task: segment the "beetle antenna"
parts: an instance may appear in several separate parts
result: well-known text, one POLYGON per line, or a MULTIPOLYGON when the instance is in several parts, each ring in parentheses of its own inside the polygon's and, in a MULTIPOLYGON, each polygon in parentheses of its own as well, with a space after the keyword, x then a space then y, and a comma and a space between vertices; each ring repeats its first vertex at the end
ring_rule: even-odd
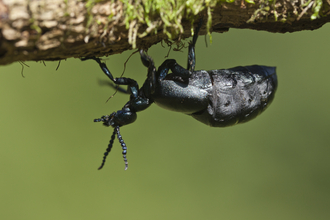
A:
MULTIPOLYGON (((136 50, 136 51, 131 53, 131 54, 127 59, 124 64, 124 68, 122 74, 120 76, 121 78, 124 74, 126 69, 126 65, 132 56, 140 50, 136 50)), ((116 90, 113 94, 114 95, 112 95, 106 100, 106 104, 112 97, 116 96, 115 95, 118 91, 118 90, 122 90, 121 89, 118 84, 115 88, 116 90)))
POLYGON ((111 137, 110 141, 108 145, 108 148, 107 148, 105 153, 104 154, 101 166, 97 169, 99 170, 102 169, 105 163, 107 157, 112 148, 115 137, 116 131, 117 133, 116 129, 117 128, 115 128, 111 137))
POLYGON ((127 153, 127 149, 126 144, 125 144, 123 139, 120 133, 119 126, 116 126, 115 129, 116 134, 117 132, 117 137, 122 147, 122 151, 123 157, 125 164, 125 170, 129 169, 128 168, 128 163, 126 155, 127 153))

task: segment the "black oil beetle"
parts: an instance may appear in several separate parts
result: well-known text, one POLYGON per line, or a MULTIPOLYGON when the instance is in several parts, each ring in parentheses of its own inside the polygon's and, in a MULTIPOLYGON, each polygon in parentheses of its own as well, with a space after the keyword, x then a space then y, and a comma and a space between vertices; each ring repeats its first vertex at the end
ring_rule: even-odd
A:
POLYGON ((264 111, 268 105, 272 102, 278 84, 275 67, 261 66, 256 65, 248 66, 240 66, 228 69, 208 70, 210 71, 201 70, 195 71, 195 45, 198 37, 198 33, 201 26, 201 21, 195 31, 192 42, 189 43, 188 60, 188 64, 186 69, 181 66, 173 59, 166 59, 157 70, 151 57, 146 54, 143 50, 140 50, 140 54, 143 65, 148 68, 148 75, 141 89, 135 80, 123 77, 115 79, 106 66, 99 58, 93 57, 81 58, 82 61, 92 59, 96 61, 103 71, 116 86, 123 85, 128 85, 126 93, 130 94, 130 99, 121 110, 94 120, 94 122, 103 122, 103 125, 113 127, 114 129, 109 145, 104 154, 103 160, 99 170, 104 166, 106 158, 111 150, 116 134, 122 147, 122 152, 125 163, 125 170, 129 167, 126 156, 127 148, 120 133, 119 127, 135 122, 137 116, 137 112, 144 110, 154 103, 166 109, 183 113, 191 116, 204 124, 214 127, 224 127, 246 122, 254 118, 264 111))

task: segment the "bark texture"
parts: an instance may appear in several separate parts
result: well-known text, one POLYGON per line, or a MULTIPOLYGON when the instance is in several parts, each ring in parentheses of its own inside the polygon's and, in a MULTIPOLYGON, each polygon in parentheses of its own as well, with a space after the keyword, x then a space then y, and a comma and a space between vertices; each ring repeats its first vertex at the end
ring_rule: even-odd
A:
MULTIPOLYGON (((215 32, 222 32, 227 31, 231 28, 244 28, 281 33, 317 29, 330 20, 330 14, 329 0, 320 1, 294 0, 279 0, 270 2, 265 0, 257 0, 254 4, 239 0, 230 3, 220 2, 210 7, 205 3, 201 3, 202 10, 195 14, 189 10, 188 6, 181 6, 181 14, 177 13, 176 20, 179 24, 164 22, 162 14, 157 14, 157 10, 151 13, 141 1, 127 1, 131 4, 125 4, 121 1, 107 0, 97 3, 90 1, 68 0, 0 0, 0 66, 17 61, 61 60, 72 57, 103 56, 120 53, 133 47, 146 49, 170 36, 175 40, 183 39, 191 36, 192 20, 197 24, 199 16, 203 16, 205 21, 212 16, 212 22, 209 30, 215 32), (139 16, 131 18, 128 23, 129 12, 139 10, 134 7, 127 9, 127 5, 133 6, 137 2, 140 9, 145 10, 141 13, 148 13, 148 22, 139 16)), ((206 25, 201 28, 200 34, 207 34, 206 25)))

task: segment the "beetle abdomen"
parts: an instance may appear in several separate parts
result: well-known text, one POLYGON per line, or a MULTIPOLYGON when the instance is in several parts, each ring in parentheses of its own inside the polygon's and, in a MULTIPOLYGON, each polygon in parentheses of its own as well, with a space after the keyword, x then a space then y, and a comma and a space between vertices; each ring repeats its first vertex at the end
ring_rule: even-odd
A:
POLYGON ((272 102, 277 86, 276 68, 272 67, 253 65, 254 66, 237 67, 225 70, 225 69, 208 71, 212 80, 213 88, 210 92, 209 97, 209 104, 206 110, 191 115, 196 119, 212 127, 223 127, 233 125, 240 123, 246 122, 254 118, 264 111, 268 105, 272 102))

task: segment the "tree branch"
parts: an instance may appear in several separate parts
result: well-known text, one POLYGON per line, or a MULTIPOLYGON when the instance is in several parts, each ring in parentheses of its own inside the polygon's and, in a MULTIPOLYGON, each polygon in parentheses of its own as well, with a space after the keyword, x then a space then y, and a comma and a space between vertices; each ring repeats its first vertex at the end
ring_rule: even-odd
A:
POLYGON ((8 64, 17 61, 61 60, 72 57, 97 56, 105 56, 122 52, 134 48, 147 48, 163 40, 170 38, 175 41, 190 37, 193 25, 197 22, 199 17, 203 17, 207 25, 203 26, 200 33, 205 34, 210 31, 217 32, 227 31, 231 28, 244 28, 284 33, 305 30, 311 30, 319 28, 330 20, 330 0, 256 0, 253 4, 251 0, 236 0, 230 3, 215 0, 207 3, 203 0, 191 1, 181 1, 177 0, 176 4, 171 4, 164 0, 164 2, 143 0, 128 1, 110 0, 101 1, 93 0, 84 1, 74 0, 0 0, 0 65, 8 64))

